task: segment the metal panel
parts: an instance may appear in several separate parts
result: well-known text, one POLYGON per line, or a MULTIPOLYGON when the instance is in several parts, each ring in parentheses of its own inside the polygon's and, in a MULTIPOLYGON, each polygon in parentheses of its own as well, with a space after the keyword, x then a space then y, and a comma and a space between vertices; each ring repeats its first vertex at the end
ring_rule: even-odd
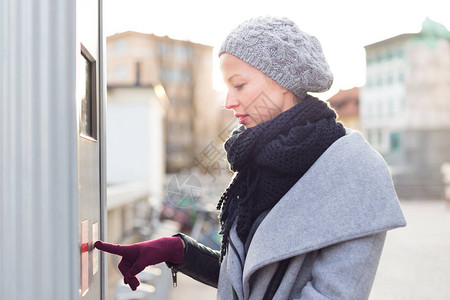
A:
POLYGON ((77 159, 75 81, 76 36, 75 1, 25 0, 0 0, 0 117, 1 131, 0 142, 0 299, 77 299, 79 282, 78 269, 77 186, 77 159))
MULTIPOLYGON (((106 168, 107 163, 106 156, 106 131, 107 125, 106 110, 107 112, 106 85, 106 40, 104 34, 103 9, 103 0, 99 0, 99 74, 100 72, 99 81, 99 119, 100 124, 99 128, 100 158, 100 196, 101 206, 100 229, 100 239, 105 241, 107 238, 106 234, 107 222, 107 195, 106 184, 107 180, 106 173, 107 175, 106 168)), ((101 255, 101 292, 102 300, 108 299, 107 288, 107 270, 106 255, 101 255)))
POLYGON ((99 238, 98 231, 101 221, 101 162, 100 135, 98 131, 102 126, 98 123, 100 118, 99 113, 101 109, 100 96, 101 90, 99 83, 101 73, 99 64, 100 58, 100 46, 99 23, 100 12, 98 0, 77 0, 77 47, 79 46, 77 82, 78 122, 79 135, 78 140, 78 223, 80 227, 79 238, 81 262, 80 266, 81 280, 81 287, 79 299, 88 299, 97 300, 102 298, 102 273, 98 271, 100 254, 98 250, 92 248, 92 244, 99 238))

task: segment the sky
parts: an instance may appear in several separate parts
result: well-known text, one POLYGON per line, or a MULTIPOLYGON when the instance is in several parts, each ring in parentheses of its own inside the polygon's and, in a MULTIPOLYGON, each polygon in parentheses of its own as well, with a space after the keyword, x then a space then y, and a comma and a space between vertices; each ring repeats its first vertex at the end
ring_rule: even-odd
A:
POLYGON ((214 88, 220 91, 225 90, 220 74, 217 53, 221 43, 229 32, 242 22, 252 17, 269 15, 289 18, 295 22, 301 30, 317 37, 321 42, 323 50, 334 76, 334 82, 329 92, 322 95, 328 98, 341 89, 347 89, 357 86, 363 86, 365 82, 365 55, 364 46, 401 34, 419 32, 423 21, 428 17, 450 29, 450 14, 446 0, 429 0, 423 1, 409 0, 380 0, 374 1, 358 0, 311 0, 307 1, 267 0, 228 0, 222 1, 208 0, 162 0, 158 1, 144 0, 105 0, 104 5, 104 30, 106 36, 129 30, 159 35, 214 46, 213 76, 214 88))

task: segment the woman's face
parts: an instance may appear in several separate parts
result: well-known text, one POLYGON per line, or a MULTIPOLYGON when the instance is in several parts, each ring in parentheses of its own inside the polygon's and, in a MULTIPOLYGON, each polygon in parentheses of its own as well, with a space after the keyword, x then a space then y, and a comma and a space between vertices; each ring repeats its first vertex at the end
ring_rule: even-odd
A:
POLYGON ((234 111, 235 117, 239 119, 239 123, 244 125, 248 129, 271 119, 290 108, 296 103, 296 99, 294 95, 257 69, 238 58, 228 53, 225 53, 220 56, 220 66, 223 78, 228 90, 224 108, 234 111))

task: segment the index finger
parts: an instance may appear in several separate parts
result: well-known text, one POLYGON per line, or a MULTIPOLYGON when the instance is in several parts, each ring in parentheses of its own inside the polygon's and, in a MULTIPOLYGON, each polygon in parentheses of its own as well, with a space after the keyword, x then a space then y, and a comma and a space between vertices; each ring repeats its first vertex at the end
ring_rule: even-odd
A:
POLYGON ((123 256, 127 255, 128 250, 127 252, 126 246, 115 244, 106 243, 99 240, 95 242, 94 247, 102 251, 108 252, 109 253, 118 255, 123 256))

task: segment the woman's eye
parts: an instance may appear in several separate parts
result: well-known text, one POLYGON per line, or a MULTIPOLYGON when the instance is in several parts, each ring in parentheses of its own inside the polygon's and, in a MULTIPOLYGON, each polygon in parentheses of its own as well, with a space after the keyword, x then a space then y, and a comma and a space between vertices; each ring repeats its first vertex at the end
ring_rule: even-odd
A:
POLYGON ((239 90, 240 89, 245 85, 243 84, 238 84, 240 85, 235 85, 234 87, 239 90))

